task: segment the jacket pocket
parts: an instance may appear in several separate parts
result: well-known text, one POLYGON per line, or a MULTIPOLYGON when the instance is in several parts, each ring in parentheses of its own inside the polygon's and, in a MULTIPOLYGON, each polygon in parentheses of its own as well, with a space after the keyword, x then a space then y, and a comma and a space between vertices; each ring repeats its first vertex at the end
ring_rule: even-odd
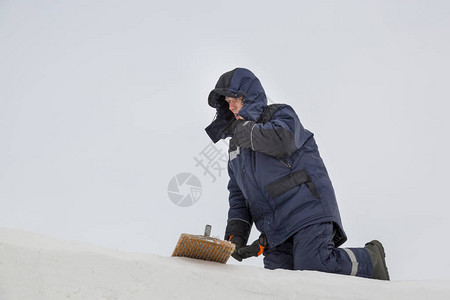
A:
POLYGON ((293 188, 302 184, 306 184, 308 188, 314 196, 318 199, 320 199, 319 195, 313 183, 312 183, 308 174, 305 170, 301 170, 290 174, 279 179, 267 185, 266 189, 268 193, 271 198, 275 198, 289 190, 293 188))

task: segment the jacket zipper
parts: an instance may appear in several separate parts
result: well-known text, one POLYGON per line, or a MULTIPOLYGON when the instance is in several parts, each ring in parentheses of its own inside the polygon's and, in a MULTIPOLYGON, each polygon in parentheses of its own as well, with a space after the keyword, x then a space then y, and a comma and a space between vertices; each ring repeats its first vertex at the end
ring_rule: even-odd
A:
POLYGON ((292 171, 292 165, 285 161, 280 159, 280 162, 287 167, 292 171))

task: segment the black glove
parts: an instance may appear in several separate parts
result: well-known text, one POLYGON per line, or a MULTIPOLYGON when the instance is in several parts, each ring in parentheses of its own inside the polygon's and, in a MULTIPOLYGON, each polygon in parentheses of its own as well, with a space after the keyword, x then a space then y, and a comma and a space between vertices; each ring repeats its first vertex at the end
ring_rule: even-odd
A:
POLYGON ((234 134, 236 127, 238 124, 239 123, 246 122, 243 120, 239 119, 235 119, 230 125, 228 128, 228 131, 233 134, 234 134))
POLYGON ((252 129, 253 127, 256 123, 252 121, 238 120, 236 120, 233 125, 234 125, 234 134, 235 144, 240 147, 243 148, 248 148, 252 147, 251 134, 252 129))
POLYGON ((251 224, 245 221, 238 219, 233 219, 228 222, 226 229, 225 235, 225 239, 235 244, 236 245, 235 250, 232 255, 237 261, 242 261, 242 257, 238 254, 238 250, 246 245, 250 232, 251 228, 251 224))
POLYGON ((240 260, 245 259, 251 257, 256 257, 262 254, 264 250, 267 245, 267 240, 265 236, 266 235, 261 235, 259 239, 254 241, 251 245, 243 247, 240 247, 237 251, 237 255, 242 259, 240 260))
POLYGON ((233 253, 232 252, 232 257, 241 262, 243 258, 239 253, 239 251, 243 246, 244 248, 245 244, 244 239, 240 236, 233 236, 228 240, 231 242, 235 244, 235 249, 233 253))

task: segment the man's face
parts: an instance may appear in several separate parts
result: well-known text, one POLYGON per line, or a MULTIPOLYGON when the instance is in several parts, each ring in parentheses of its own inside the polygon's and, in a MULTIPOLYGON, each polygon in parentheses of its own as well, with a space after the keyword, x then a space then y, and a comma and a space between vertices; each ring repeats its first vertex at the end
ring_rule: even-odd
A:
POLYGON ((242 117, 238 116, 239 111, 240 111, 243 106, 243 98, 241 97, 237 98, 227 97, 225 99, 228 104, 229 104, 229 108, 234 114, 236 119, 242 119, 242 117))

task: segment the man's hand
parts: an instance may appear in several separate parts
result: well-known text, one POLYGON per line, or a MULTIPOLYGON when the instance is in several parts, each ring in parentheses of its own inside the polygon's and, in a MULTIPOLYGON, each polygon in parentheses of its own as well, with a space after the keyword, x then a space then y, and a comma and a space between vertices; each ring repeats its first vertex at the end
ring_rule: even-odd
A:
MULTIPOLYGON (((240 245, 238 248, 237 244, 235 250, 232 255, 232 256, 239 261, 241 261, 244 259, 251 257, 256 257, 262 254, 264 250, 267 245, 267 241, 265 235, 261 235, 259 239, 254 241, 251 245, 245 246, 240 245)), ((233 238, 229 240, 233 243, 233 238)))
POLYGON ((243 247, 239 249, 237 254, 243 259, 245 259, 251 257, 256 257, 262 254, 264 250, 264 247, 259 244, 259 240, 255 240, 251 245, 243 247))
POLYGON ((252 131, 253 125, 254 127, 256 123, 252 121, 246 121, 242 119, 241 121, 241 119, 239 120, 234 121, 232 129, 233 129, 233 133, 234 139, 236 146, 238 146, 242 148, 250 148, 252 145, 251 137, 252 135, 252 131))
POLYGON ((230 236, 232 237, 228 240, 231 242, 234 244, 235 244, 235 249, 233 253, 232 252, 232 257, 241 262, 243 258, 238 253, 239 249, 240 249, 245 246, 244 241, 244 239, 240 236, 234 235, 236 236, 230 236))
POLYGON ((231 124, 229 127, 229 132, 233 134, 234 134, 235 131, 237 126, 239 123, 243 123, 244 121, 244 119, 235 119, 231 124))
POLYGON ((241 262, 243 258, 238 254, 238 250, 246 245, 251 229, 251 223, 240 219, 233 219, 228 221, 225 233, 225 239, 235 244, 235 250, 232 254, 233 258, 241 262))

